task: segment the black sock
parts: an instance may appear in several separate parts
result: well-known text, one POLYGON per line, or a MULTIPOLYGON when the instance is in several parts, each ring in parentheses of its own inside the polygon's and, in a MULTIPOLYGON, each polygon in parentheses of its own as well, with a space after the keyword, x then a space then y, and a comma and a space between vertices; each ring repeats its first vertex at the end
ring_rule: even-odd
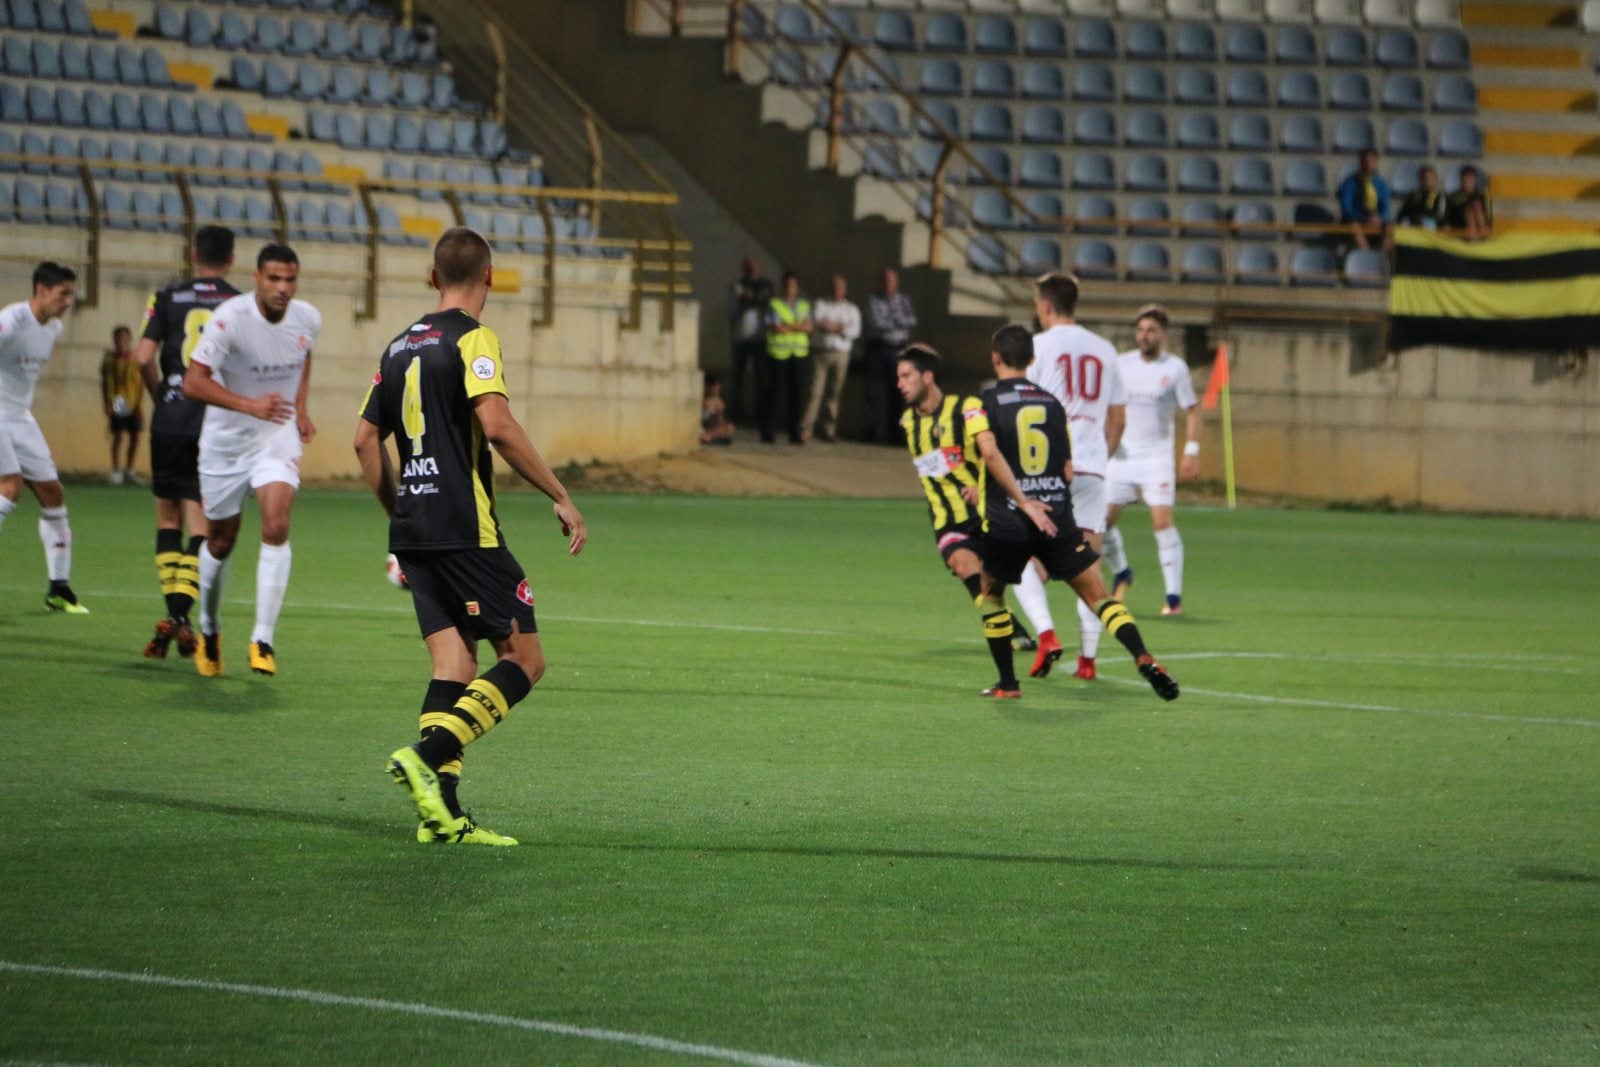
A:
POLYGON ((182 553, 182 536, 180 530, 161 528, 157 530, 155 558, 158 579, 168 615, 175 617, 174 606, 178 568, 182 553))
POLYGON ((460 805, 458 797, 458 790, 460 779, 456 774, 440 771, 438 776, 442 798, 453 818, 461 818, 464 813, 460 805))
POLYGON ((1131 614, 1122 603, 1113 599, 1107 599, 1094 606, 1095 610, 1105 628, 1109 632, 1137 659, 1150 655, 1144 643, 1140 632, 1131 614))
POLYGON ((981 613, 986 640, 999 674, 998 684, 1002 688, 1013 689, 1020 688, 1014 672, 1014 660, 1011 640, 1014 630, 1013 618, 1003 602, 992 598, 980 597, 975 601, 981 613))
MULTIPOLYGON (((186 618, 198 595, 199 569, 198 553, 206 538, 193 534, 178 559, 174 574, 174 592, 167 598, 169 614, 176 618, 186 618)), ((180 537, 177 531, 172 531, 175 543, 180 537)))
MULTIPOLYGON (((416 748, 425 762, 436 771, 443 765, 459 758, 462 750, 459 740, 448 729, 435 725, 423 725, 420 730, 420 740, 416 748)), ((448 712, 466 689, 466 683, 435 678, 430 680, 422 702, 421 713, 424 723, 432 713, 448 712)))

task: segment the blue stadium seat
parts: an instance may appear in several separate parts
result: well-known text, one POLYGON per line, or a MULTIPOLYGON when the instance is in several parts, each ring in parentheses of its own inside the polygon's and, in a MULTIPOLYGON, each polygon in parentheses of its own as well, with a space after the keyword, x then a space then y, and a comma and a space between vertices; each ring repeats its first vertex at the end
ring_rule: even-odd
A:
MULTIPOLYGON (((353 42, 348 23, 338 20, 329 20, 323 24, 323 40, 316 53, 320 58, 332 60, 341 60, 349 57, 353 49, 353 42)), ((747 5, 745 9, 748 14, 755 9, 747 5)))
POLYGON ((305 188, 305 183, 299 180, 299 160, 296 155, 281 148, 272 155, 270 171, 279 181, 282 188, 296 190, 305 188))
POLYGON ((222 178, 223 184, 230 187, 243 187, 249 184, 249 178, 243 172, 249 169, 244 150, 236 145, 223 145, 219 153, 219 165, 230 173, 222 178))
POLYGON ((342 64, 332 68, 329 77, 329 83, 324 97, 332 104, 346 104, 355 102, 361 91, 362 85, 361 78, 356 68, 342 64))
POLYGON ((272 57, 263 61, 261 91, 264 96, 270 98, 284 98, 292 93, 295 85, 294 80, 288 69, 272 57))
POLYGON ((1184 204, 1181 213, 1181 221, 1184 231, 1209 235, 1214 235, 1220 232, 1219 226, 1226 221, 1226 217, 1220 205, 1214 201, 1202 200, 1191 200, 1184 204))
POLYGON ((1324 58, 1328 66, 1363 67, 1369 65, 1369 49, 1368 40, 1364 32, 1358 28, 1347 26, 1338 26, 1328 30, 1324 42, 1324 58))
POLYGON ((925 50, 963 52, 967 51, 967 39, 965 21, 958 15, 947 13, 936 13, 928 16, 924 26, 923 46, 925 50))
POLYGON ((168 126, 174 135, 186 137, 199 136, 198 121, 194 96, 174 92, 167 97, 168 126))
POLYGON ((469 156, 476 155, 478 128, 471 119, 457 119, 452 123, 451 132, 451 153, 460 156, 469 156))
POLYGON ((92 80, 87 55, 87 46, 81 41, 67 41, 62 44, 60 52, 61 72, 62 77, 70 81, 85 82, 92 80))
POLYGON ((273 171, 273 161, 272 156, 266 148, 257 146, 247 149, 245 157, 245 166, 249 174, 248 185, 258 188, 267 188, 266 176, 273 171))
POLYGON ((1131 234, 1166 236, 1170 231, 1169 223, 1171 218, 1169 205, 1165 199, 1153 197, 1142 197, 1134 201, 1130 206, 1128 212, 1129 226, 1127 231, 1131 234))
POLYGON ((139 132, 143 128, 137 99, 128 92, 120 90, 113 92, 111 99, 113 115, 113 124, 116 129, 123 132, 139 132))
POLYGON ((1380 106, 1383 110, 1390 111, 1412 112, 1426 110, 1422 81, 1416 74, 1396 73, 1387 76, 1382 83, 1379 100, 1380 106))
POLYGON ((1185 112, 1180 115, 1176 135, 1176 143, 1179 148, 1193 150, 1214 150, 1220 147, 1221 141, 1219 125, 1215 115, 1202 112, 1185 112))
POLYGON ((370 105, 383 106, 388 105, 395 95, 395 86, 388 70, 382 67, 368 67, 366 81, 361 98, 362 102, 370 105))
POLYGON ((1279 146, 1282 151, 1297 153, 1322 153, 1325 149, 1322 125, 1319 119, 1312 115, 1290 115, 1285 117, 1280 128, 1279 146))
POLYGON ((28 120, 25 93, 18 85, 7 82, 0 82, 0 120, 8 123, 25 124, 28 120))
POLYGON ((1015 93, 1014 75, 1011 65, 1003 60, 985 60, 978 63, 974 70, 972 86, 972 96, 1012 97, 1015 93))
POLYGON ((1217 103, 1218 95, 1216 76, 1209 68, 1184 68, 1179 71, 1175 92, 1175 100, 1181 104, 1207 106, 1217 103))
POLYGON ((86 126, 92 129, 107 130, 115 128, 109 96, 99 89, 92 88, 84 90, 83 99, 86 126))
POLYGON ((55 92, 55 108, 57 121, 60 125, 73 128, 77 128, 87 125, 82 98, 75 90, 61 85, 55 92))
POLYGON ((1229 183, 1229 191, 1238 195, 1271 195, 1275 194, 1273 171, 1269 161, 1261 157, 1248 156, 1233 160, 1229 183))
MULTIPOLYGON (((496 186, 496 178, 492 168, 486 165, 479 164, 471 167, 468 173, 468 182, 475 186, 496 186)), ((498 191, 491 189, 486 188, 472 190, 466 194, 467 198, 474 203, 493 204, 498 203, 498 191)))
POLYGON ((1296 286, 1307 287, 1335 287, 1339 282, 1339 265, 1332 251, 1325 247, 1311 246, 1297 249, 1292 255, 1290 265, 1291 283, 1296 286))
POLYGON ((247 196, 242 199, 242 231, 248 236, 259 238, 269 238, 275 235, 274 216, 272 205, 264 196, 247 196))
POLYGON ((47 38, 36 38, 32 43, 31 53, 34 77, 57 81, 62 75, 59 46, 55 40, 47 38))
POLYGON ((302 60, 296 67, 293 95, 298 99, 306 101, 323 100, 328 89, 328 69, 321 64, 302 60))
POLYGON ((992 235, 979 234, 970 239, 966 252, 966 262, 972 269, 985 274, 999 274, 1008 272, 1007 259, 1004 245, 992 235))
POLYGON ((909 132, 897 101, 885 98, 877 98, 865 101, 861 113, 863 125, 867 130, 897 137, 906 136, 909 132))
POLYGON ((138 101, 142 127, 146 132, 163 134, 171 132, 170 123, 164 97, 155 93, 145 92, 140 94, 138 101))
MULTIPOLYGON (((251 140, 256 138, 249 127, 242 109, 235 101, 228 100, 223 102, 220 111, 225 137, 240 140, 251 140)), ((266 139, 270 139, 270 135, 261 135, 266 139)))
POLYGON ((964 91, 962 70, 958 62, 951 59, 938 58, 926 60, 922 65, 920 86, 922 93, 932 95, 963 95, 964 91))
POLYGON ((341 110, 335 114, 336 138, 341 147, 348 149, 359 149, 365 146, 360 113, 347 110, 341 110))
POLYGON ((1388 154, 1396 156, 1427 156, 1430 151, 1429 139, 1427 127, 1423 119, 1409 118, 1395 118, 1389 123, 1385 145, 1388 154))
POLYGON ((441 71, 433 74, 429 104, 430 109, 440 111, 449 110, 455 107, 458 99, 455 88, 454 78, 450 73, 441 71))
POLYGON ((10 0, 9 5, 0 4, 0 10, 6 13, 9 17, 9 25, 13 28, 20 30, 36 30, 40 28, 37 9, 33 0, 10 0))
POLYGON ((1108 155, 1097 153, 1078 153, 1073 158, 1072 188, 1090 190, 1110 190, 1116 187, 1115 167, 1112 158, 1108 155))
POLYGON ((1106 146, 1115 145, 1118 140, 1115 115, 1111 109, 1098 107, 1079 110, 1074 120, 1073 141, 1079 145, 1106 146))
POLYGON ((1263 113, 1248 112, 1235 115, 1229 124, 1228 145, 1230 149, 1238 151, 1253 151, 1266 152, 1271 150, 1271 130, 1269 121, 1263 113))
POLYGON ((409 108, 421 108, 426 106, 429 93, 429 81, 423 74, 415 71, 406 71, 401 74, 398 91, 395 102, 399 106, 409 108))
POLYGON ((1263 64, 1268 63, 1268 48, 1265 32, 1260 26, 1247 24, 1231 26, 1227 31, 1224 46, 1224 59, 1230 63, 1263 64))
POLYGON ((917 47, 915 28, 909 13, 897 11, 888 11, 879 14, 875 20, 873 38, 880 47, 893 50, 915 51, 917 47))
POLYGON ((357 27, 353 46, 351 50, 351 58, 363 64, 377 63, 382 60, 388 45, 388 36, 384 27, 376 23, 364 22, 357 27))
POLYGON ((393 66, 403 66, 416 62, 420 53, 419 41, 415 32, 402 24, 397 23, 390 28, 383 61, 393 66))
POLYGON ((1236 257, 1235 270, 1235 280, 1238 284, 1275 286, 1281 284, 1278 258, 1275 250, 1270 247, 1250 245, 1240 248, 1236 257))
POLYGON ((41 186, 31 179, 21 177, 15 181, 15 216, 19 222, 37 224, 45 222, 44 195, 41 186))
POLYGON ((1023 151, 1018 168, 1018 175, 1020 183, 1027 186, 1056 189, 1064 186, 1064 173, 1060 153, 1045 149, 1030 149, 1023 151))
POLYGON ((1049 62, 1030 62, 1023 67, 1021 94, 1024 98, 1060 100, 1065 97, 1065 87, 1060 65, 1049 62))
POLYGON ((344 198, 335 198, 327 202, 325 210, 328 236, 334 243, 352 243, 363 237, 357 231, 355 210, 350 201, 344 198))
POLYGON ((968 182, 975 184, 989 184, 991 175, 1001 184, 1009 185, 1012 180, 1010 155, 1003 149, 985 146, 976 148, 973 152, 974 159, 982 166, 972 168, 967 177, 968 182))
POLYGON ((226 10, 221 13, 216 36, 213 43, 215 47, 227 50, 242 50, 249 46, 252 40, 252 32, 249 22, 237 12, 232 10, 226 10))
POLYGON ((1027 193, 1023 200, 1024 207, 1034 221, 1028 221, 1023 224, 1028 228, 1053 231, 1060 230, 1060 225, 1049 220, 1064 217, 1064 209, 1060 196, 1053 193, 1027 193))
POLYGON ((922 104, 923 114, 917 117, 916 132, 922 136, 941 140, 945 132, 956 137, 963 136, 963 126, 959 113, 954 105, 944 100, 923 100, 922 104))
POLYGON ((62 9, 66 25, 66 32, 79 36, 93 36, 96 32, 89 11, 83 0, 65 0, 62 9))
POLYGON ((984 189, 975 193, 971 200, 971 214, 974 221, 987 228, 1010 229, 1014 224, 1014 216, 1012 204, 1002 191, 995 189, 984 189))
POLYGON ((1166 192, 1170 187, 1170 180, 1165 157, 1157 154, 1147 154, 1134 157, 1128 161, 1124 185, 1129 191, 1152 192, 1166 192))
POLYGON ((1416 190, 1419 185, 1419 171, 1424 162, 1412 159, 1396 161, 1390 168, 1390 186, 1392 196, 1403 197, 1416 190))
POLYGON ((936 171, 943 150, 942 143, 931 141, 917 141, 912 144, 910 152, 910 169, 912 176, 922 178, 931 178, 936 171))
MULTIPOLYGON (((421 161, 416 164, 413 178, 420 183, 439 183, 442 179, 439 167, 431 161, 421 161)), ((419 200, 426 202, 436 202, 443 199, 442 191, 435 187, 424 187, 417 190, 416 195, 419 200)))
POLYGON ((316 22, 303 16, 292 16, 289 21, 287 37, 282 46, 283 54, 293 57, 302 57, 311 55, 322 45, 322 39, 316 22))
POLYGON ((218 31, 209 14, 201 6, 189 4, 183 12, 184 22, 182 36, 186 43, 195 48, 211 47, 217 38, 218 31))
POLYGON ((229 63, 229 79, 238 89, 251 93, 260 93, 263 85, 263 76, 261 68, 254 60, 244 56, 233 56, 229 63))
POLYGON ((1223 256, 1219 247, 1211 244, 1188 244, 1184 248, 1179 277, 1188 282, 1221 284, 1225 278, 1225 269, 1223 256))
POLYGON ((1222 184, 1220 166, 1215 158, 1205 155, 1186 155, 1179 158, 1178 187, 1180 192, 1213 194, 1222 192, 1222 184))
POLYGON ((1007 16, 995 14, 988 14, 980 17, 974 30, 974 51, 981 53, 993 53, 1014 54, 1017 50, 1017 36, 1014 22, 1007 16))
POLYGON ((1023 142, 1053 144, 1064 144, 1066 140, 1065 120, 1061 109, 1047 105, 1032 105, 1024 112, 1021 135, 1023 142))
POLYGON ((1151 22, 1136 22, 1128 25, 1124 37, 1125 56, 1133 59, 1161 61, 1167 58, 1167 36, 1161 25, 1151 22))
POLYGON ((28 84, 25 93, 27 105, 28 119, 32 124, 50 126, 56 125, 55 96, 47 86, 38 83, 28 84))
MULTIPOLYGON (((77 135, 65 133, 51 134, 48 150, 49 155, 59 160, 76 160, 80 157, 79 141, 77 135)), ((58 175, 74 177, 79 173, 76 164, 71 162, 57 162, 52 169, 58 175)))
POLYGON ((1439 77, 1435 83, 1433 106, 1435 111, 1443 113, 1469 114, 1476 113, 1478 106, 1476 86, 1469 76, 1451 74, 1439 77))
MULTIPOLYGON (((41 157, 49 155, 49 144, 44 134, 37 130, 23 130, 20 141, 20 152, 26 156, 41 157)), ((28 173, 39 174, 48 174, 52 168, 49 164, 41 161, 30 161, 22 164, 22 169, 28 173)))
POLYGON ((335 111, 327 108, 310 108, 307 112, 307 120, 306 133, 309 138, 316 141, 331 142, 338 139, 335 111))
POLYGON ((1293 159, 1285 164, 1283 191, 1285 195, 1318 197, 1327 196, 1329 192, 1326 172, 1323 162, 1319 159, 1293 159))
POLYGON ((1466 37, 1458 30, 1443 30, 1434 33, 1429 41, 1427 55, 1427 64, 1429 68, 1439 70, 1468 70, 1471 66, 1470 50, 1466 37))
POLYGON ((1060 270, 1062 265, 1062 254, 1059 242, 1053 239, 1044 237, 1029 237, 1021 243, 1019 268, 1022 273, 1033 276, 1060 270))
POLYGON ((1370 84, 1366 75, 1358 71, 1343 71, 1334 74, 1330 81, 1328 104, 1330 108, 1337 109, 1366 111, 1372 109, 1372 98, 1370 84))
POLYGON ((828 19, 817 26, 818 32, 824 43, 836 45, 845 41, 859 45, 867 43, 853 11, 838 4, 828 6, 827 13, 828 19))
POLYGON ((1128 146, 1143 148, 1167 148, 1170 140, 1165 114, 1158 110, 1140 110, 1129 115, 1126 123, 1124 140, 1128 146))
MULTIPOLYGON (((208 143, 202 142, 195 144, 192 155, 192 162, 195 167, 202 170, 220 168, 220 155, 217 149, 208 143)), ((196 184, 204 186, 219 186, 221 182, 220 175, 201 173, 195 176, 194 180, 196 184)))
POLYGON ((1267 79, 1261 71, 1249 68, 1230 70, 1228 77, 1226 92, 1226 101, 1231 107, 1262 108, 1268 107, 1270 99, 1267 79))
POLYGON ((1026 55, 1035 56, 1062 57, 1067 54, 1067 38, 1062 22, 1056 17, 1032 17, 1025 24, 1023 50, 1026 55))
POLYGON ((1388 265, 1386 257, 1380 251, 1368 249, 1353 249, 1346 254, 1343 266, 1344 281, 1353 288, 1385 288, 1388 284, 1388 265))
POLYGON ((1280 108, 1310 109, 1320 109, 1322 105, 1320 85, 1314 72, 1302 70, 1292 70, 1284 75, 1279 82, 1277 103, 1280 108))
POLYGON ((898 181, 906 176, 902 167, 898 148, 891 142, 873 141, 866 144, 862 152, 862 171, 866 174, 890 180, 898 181))
MULTIPOLYGON (((0 222, 9 221, 15 218, 14 195, 15 182, 10 176, 0 176, 0 222)), ((4 137, 10 134, 2 134, 0 138, 0 146, 4 146, 4 137)), ((0 151, 12 151, 14 148, 0 147, 0 151)))
POLYGON ((1446 122, 1441 129, 1438 150, 1441 156, 1456 158, 1479 159, 1483 154, 1483 136, 1478 126, 1470 120, 1462 119, 1453 119, 1446 122))
POLYGON ((1140 66, 1125 69, 1123 81, 1123 100, 1135 103, 1165 103, 1167 98, 1167 88, 1165 74, 1160 68, 1140 66))
POLYGON ((84 189, 81 185, 64 181, 48 181, 45 186, 45 207, 47 220, 54 224, 80 225, 83 221, 83 213, 81 203, 84 189))
POLYGON ((119 181, 137 181, 141 179, 141 173, 131 165, 136 159, 135 141, 122 138, 110 138, 107 145, 109 161, 117 165, 112 168, 112 177, 119 181))
POLYGON ((1074 248, 1073 263, 1073 270, 1079 277, 1104 280, 1115 280, 1117 276, 1116 255, 1114 247, 1108 242, 1096 240, 1078 242, 1074 248))
POLYGON ((134 142, 135 158, 138 163, 146 165, 139 171, 141 180, 148 181, 166 181, 166 176, 162 168, 165 162, 162 142, 147 137, 134 142))
POLYGON ((1215 35, 1210 25, 1196 22, 1182 24, 1177 27, 1173 40, 1173 58, 1184 61, 1209 63, 1215 61, 1217 54, 1215 35))
POLYGON ((145 71, 139 56, 132 47, 122 44, 115 47, 116 80, 123 85, 143 86, 145 77, 145 71))
POLYGON ((393 141, 393 126, 387 114, 375 111, 366 112, 361 144, 368 149, 379 151, 387 151, 391 149, 393 141))
POLYGON ((237 196, 229 193, 218 193, 215 202, 216 219, 219 223, 238 230, 243 229, 243 209, 237 196))
POLYGON ((134 222, 130 191, 126 186, 109 184, 102 187, 102 220, 105 226, 114 229, 132 229, 134 222))
POLYGON ((1115 99, 1116 92, 1114 76, 1110 67, 1102 64, 1080 64, 1074 66, 1072 77, 1072 95, 1074 100, 1084 102, 1109 102, 1115 99))
POLYGON ((321 241, 329 238, 326 226, 326 215, 323 203, 315 198, 303 197, 293 203, 289 233, 291 240, 321 241))
POLYGON ((796 87, 817 86, 824 81, 818 68, 809 62, 805 55, 796 51, 775 49, 771 56, 769 64, 769 76, 773 82, 781 86, 796 87))
POLYGON ((1098 58, 1105 59, 1114 58, 1117 54, 1117 43, 1115 31, 1110 22, 1098 19, 1080 20, 1075 24, 1073 38, 1073 53, 1076 58, 1098 58))
POLYGON ((0 41, 0 65, 9 76, 27 78, 33 76, 32 52, 28 41, 20 37, 10 36, 0 41))
POLYGON ((1402 68, 1406 69, 1418 67, 1419 62, 1419 52, 1417 39, 1410 30, 1395 28, 1381 30, 1377 39, 1374 58, 1379 67, 1394 69, 1402 68))
POLYGON ((1133 246, 1129 253, 1127 267, 1128 279, 1138 281, 1170 281, 1172 277, 1170 254, 1166 245, 1152 242, 1142 242, 1133 246))
POLYGON ((1318 56, 1315 34, 1306 25, 1291 24, 1279 26, 1275 31, 1273 53, 1274 61, 1281 65, 1316 65, 1318 56))
POLYGON ((1351 154, 1377 148, 1376 135, 1371 121, 1364 116, 1345 116, 1337 119, 1334 126, 1333 151, 1343 154, 1351 154))
POLYGON ((38 30, 51 34, 66 34, 66 26, 63 6, 56 0, 44 0, 37 5, 38 30))
POLYGON ((787 39, 792 43, 803 45, 822 44, 822 38, 806 9, 794 4, 786 4, 778 7, 772 22, 773 36, 787 39))

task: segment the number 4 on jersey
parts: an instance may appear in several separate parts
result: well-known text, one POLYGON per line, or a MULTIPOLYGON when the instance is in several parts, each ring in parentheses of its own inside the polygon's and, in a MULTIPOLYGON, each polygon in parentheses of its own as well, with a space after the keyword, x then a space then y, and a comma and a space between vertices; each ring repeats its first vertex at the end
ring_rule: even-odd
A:
POLYGON ((422 369, 420 356, 413 356, 404 374, 404 388, 402 400, 402 424, 411 443, 411 453, 414 457, 422 452, 422 439, 426 430, 426 420, 422 405, 421 373, 422 369))

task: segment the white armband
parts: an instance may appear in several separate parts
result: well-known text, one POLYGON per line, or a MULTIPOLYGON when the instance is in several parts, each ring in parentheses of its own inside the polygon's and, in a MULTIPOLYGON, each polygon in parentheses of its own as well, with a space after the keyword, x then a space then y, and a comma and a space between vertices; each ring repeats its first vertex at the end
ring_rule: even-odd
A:
POLYGON ((1200 455, 1200 442, 1191 440, 1186 443, 1183 450, 1184 457, 1194 457, 1200 455))

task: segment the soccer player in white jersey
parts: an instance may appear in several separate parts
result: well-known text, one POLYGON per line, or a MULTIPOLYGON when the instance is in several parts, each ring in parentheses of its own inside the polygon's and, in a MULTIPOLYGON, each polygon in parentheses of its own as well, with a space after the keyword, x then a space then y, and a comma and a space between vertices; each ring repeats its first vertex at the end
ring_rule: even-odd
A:
MULTIPOLYGON (((1078 281, 1068 274, 1050 273, 1036 281, 1035 308, 1042 330, 1034 339, 1034 357, 1026 377, 1055 395, 1067 411, 1073 471, 1071 486, 1073 515, 1087 542, 1098 554, 1106 526, 1107 504, 1105 473, 1109 454, 1117 448, 1123 431, 1125 398, 1118 371, 1115 347, 1106 339, 1076 323, 1074 317, 1079 291, 1078 281)), ((1080 599, 1077 606, 1080 622, 1080 651, 1076 677, 1094 679, 1094 661, 1103 627, 1100 618, 1080 599)), ((1030 617, 1049 618, 1042 584, 1035 567, 1029 567, 1017 589, 1017 597, 1030 617)), ((1052 627, 1039 635, 1039 649, 1031 675, 1044 676, 1063 651, 1052 627)))
POLYGON ((272 243, 258 253, 253 290, 224 301, 205 325, 182 384, 185 396, 207 404, 199 444, 200 489, 209 534, 199 553, 201 638, 194 660, 201 676, 222 675, 219 611, 227 563, 237 541, 244 498, 253 490, 261 512, 262 540, 257 572, 256 619, 249 648, 250 668, 260 674, 275 675, 274 633, 290 574, 289 526, 303 446, 316 434, 306 406, 313 348, 322 325, 321 315, 311 304, 295 299, 300 265, 293 249, 272 243))
POLYGON ((31 411, 36 382, 65 326, 61 317, 74 304, 76 275, 71 269, 46 260, 34 268, 31 299, 0 308, 0 527, 12 513, 26 483, 40 504, 39 534, 44 547, 49 583, 44 605, 51 611, 73 614, 88 614, 70 588, 72 534, 68 522, 64 493, 49 447, 31 411))
POLYGON ((1151 304, 1137 314, 1135 329, 1136 348, 1118 356, 1118 367, 1127 395, 1127 428, 1108 468, 1109 509, 1104 556, 1114 575, 1114 596, 1122 597, 1134 581, 1121 534, 1114 527, 1123 508, 1141 498, 1150 511, 1167 598, 1161 615, 1181 615, 1184 548, 1174 521, 1175 482, 1198 477, 1202 416, 1186 361, 1164 349, 1168 319, 1164 309, 1151 304), (1182 459, 1175 472, 1173 430, 1176 410, 1186 412, 1186 438, 1182 459))

